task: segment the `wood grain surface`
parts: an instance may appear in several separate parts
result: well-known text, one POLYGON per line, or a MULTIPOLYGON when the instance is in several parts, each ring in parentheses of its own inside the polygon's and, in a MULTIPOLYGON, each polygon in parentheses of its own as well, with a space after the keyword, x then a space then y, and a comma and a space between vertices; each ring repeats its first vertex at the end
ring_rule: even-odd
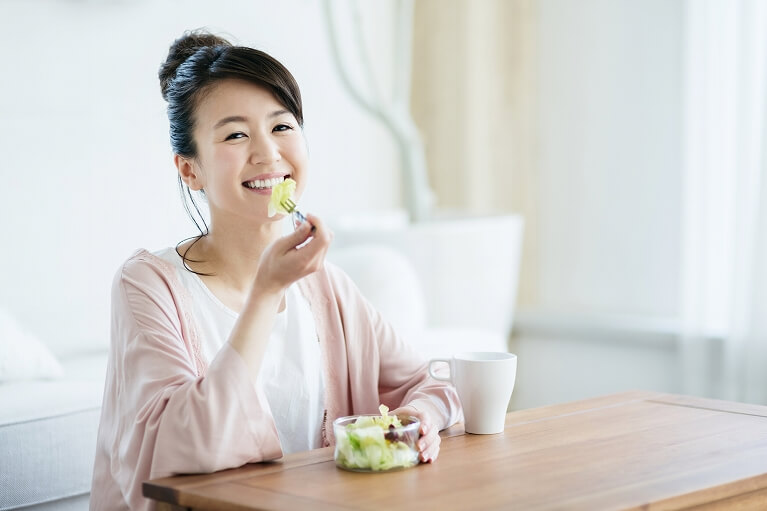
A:
POLYGON ((444 431, 438 462, 391 473, 363 474, 336 469, 331 448, 290 455, 277 462, 250 465, 214 474, 172 477, 144 483, 144 495, 169 505, 164 509, 228 510, 337 509, 380 510, 415 503, 418 508, 448 510, 470 509, 657 510, 686 509, 767 509, 767 407, 648 392, 631 392, 507 414, 505 432, 495 435, 464 435, 460 424, 444 431))

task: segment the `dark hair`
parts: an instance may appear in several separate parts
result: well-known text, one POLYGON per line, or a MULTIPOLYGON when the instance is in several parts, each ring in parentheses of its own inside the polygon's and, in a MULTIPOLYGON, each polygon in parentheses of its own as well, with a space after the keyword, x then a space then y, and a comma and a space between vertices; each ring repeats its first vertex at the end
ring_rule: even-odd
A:
MULTIPOLYGON (((253 83, 266 89, 296 118, 299 126, 303 127, 302 101, 298 85, 291 73, 278 61, 266 53, 252 48, 233 45, 225 39, 201 30, 187 32, 170 46, 168 55, 159 72, 162 95, 168 104, 167 109, 171 146, 175 154, 188 158, 196 158, 197 149, 193 136, 196 109, 200 100, 216 83, 226 79, 239 79, 253 83)), ((185 209, 201 233, 182 255, 185 267, 191 271, 187 264, 186 254, 192 245, 208 233, 208 227, 191 191, 178 176, 178 181, 185 209), (202 223, 204 230, 200 225, 189 207, 190 202, 202 223)))

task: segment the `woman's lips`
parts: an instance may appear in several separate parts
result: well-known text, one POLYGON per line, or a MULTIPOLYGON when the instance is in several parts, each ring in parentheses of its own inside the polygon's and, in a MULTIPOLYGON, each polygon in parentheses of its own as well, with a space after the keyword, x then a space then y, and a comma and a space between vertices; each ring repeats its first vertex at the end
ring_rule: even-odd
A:
POLYGON ((247 186, 243 185, 243 186, 247 191, 258 194, 271 196, 272 192, 272 188, 251 188, 247 186))
POLYGON ((243 182, 242 186, 249 191, 257 193, 261 195, 271 195, 273 187, 291 177, 290 174, 264 174, 266 175, 259 176, 247 181, 243 182))

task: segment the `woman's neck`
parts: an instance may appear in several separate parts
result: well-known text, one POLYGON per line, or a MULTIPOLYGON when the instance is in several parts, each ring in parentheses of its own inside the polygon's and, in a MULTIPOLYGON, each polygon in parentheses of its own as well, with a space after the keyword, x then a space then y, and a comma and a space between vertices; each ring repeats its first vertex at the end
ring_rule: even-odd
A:
POLYGON ((189 258, 198 261, 196 270, 211 276, 204 279, 209 282, 214 280, 218 285, 222 285, 236 292, 245 293, 249 291, 256 276, 261 255, 267 246, 282 235, 282 222, 277 221, 265 223, 252 227, 234 223, 212 222, 209 233, 197 242, 190 252, 189 258))

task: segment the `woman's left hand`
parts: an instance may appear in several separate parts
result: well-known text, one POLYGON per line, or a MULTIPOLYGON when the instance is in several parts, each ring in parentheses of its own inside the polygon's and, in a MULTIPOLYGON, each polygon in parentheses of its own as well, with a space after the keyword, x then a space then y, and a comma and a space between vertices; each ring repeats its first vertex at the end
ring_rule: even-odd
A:
POLYGON ((412 416, 418 418, 420 422, 420 437, 417 442, 417 446, 419 453, 419 458, 421 462, 430 463, 435 461, 439 454, 441 439, 438 428, 427 413, 420 411, 411 406, 404 406, 389 412, 392 415, 403 416, 412 416))

